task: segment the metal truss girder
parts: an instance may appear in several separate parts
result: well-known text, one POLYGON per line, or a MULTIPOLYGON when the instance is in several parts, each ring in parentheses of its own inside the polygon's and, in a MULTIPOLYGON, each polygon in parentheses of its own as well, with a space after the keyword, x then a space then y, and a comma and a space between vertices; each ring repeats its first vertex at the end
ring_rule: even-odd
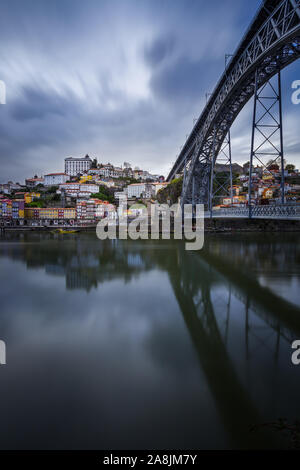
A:
POLYGON ((231 140, 230 131, 229 131, 225 138, 219 153, 216 158, 215 162, 212 161, 211 175, 210 198, 210 208, 212 208, 214 200, 218 203, 219 201, 226 196, 231 198, 231 204, 233 201, 232 178, 232 169, 231 146, 231 140), (222 164, 226 166, 229 171, 224 176, 223 172, 216 171, 216 163, 222 164))
MULTIPOLYGON (((189 167, 191 171, 187 173, 186 186, 190 185, 191 179, 191 173, 199 154, 205 148, 210 148, 210 152, 209 159, 213 158, 213 149, 211 143, 213 139, 214 125, 217 129, 217 137, 214 152, 218 154, 225 137, 235 119, 241 110, 254 94, 255 86, 255 69, 247 77, 241 87, 236 89, 234 95, 229 98, 211 123, 207 122, 199 135, 197 145, 191 155, 189 167)), ((279 50, 274 51, 274 56, 270 56, 265 58, 258 68, 258 86, 261 87, 280 70, 292 62, 300 57, 300 32, 299 37, 296 42, 293 38, 292 43, 293 49, 290 44, 286 44, 279 50)), ((182 196, 184 200, 184 192, 182 196)))
POLYGON ((281 204, 285 203, 284 172, 283 139, 282 126, 281 80, 281 74, 279 70, 276 82, 269 80, 259 90, 256 77, 253 116, 251 146, 248 191, 249 217, 251 218, 252 214, 253 190, 253 172, 254 162, 260 165, 263 170, 273 176, 270 167, 269 162, 280 166, 281 176, 281 182, 280 186, 281 198, 281 204))

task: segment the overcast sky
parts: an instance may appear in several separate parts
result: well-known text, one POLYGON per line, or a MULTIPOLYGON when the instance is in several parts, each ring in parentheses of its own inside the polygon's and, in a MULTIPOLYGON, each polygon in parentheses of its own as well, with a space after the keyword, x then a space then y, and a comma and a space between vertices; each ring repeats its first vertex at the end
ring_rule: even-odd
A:
MULTIPOLYGON (((216 0, 212 2, 202 0, 0 0, 0 77, 7 85, 7 105, 0 105, 0 181, 11 180, 23 182, 25 177, 63 170, 65 156, 83 156, 87 153, 101 161, 120 165, 125 161, 154 173, 167 174, 192 126, 193 119, 198 117, 205 103, 205 92, 211 92, 224 68, 224 54, 233 52, 261 3, 257 0, 216 0)), ((291 82, 300 78, 299 60, 283 72, 285 126, 284 130, 286 159, 300 165, 300 138, 299 127, 300 107, 291 103, 291 82)), ((251 109, 250 102, 238 118, 232 129, 234 162, 249 160, 251 109)))

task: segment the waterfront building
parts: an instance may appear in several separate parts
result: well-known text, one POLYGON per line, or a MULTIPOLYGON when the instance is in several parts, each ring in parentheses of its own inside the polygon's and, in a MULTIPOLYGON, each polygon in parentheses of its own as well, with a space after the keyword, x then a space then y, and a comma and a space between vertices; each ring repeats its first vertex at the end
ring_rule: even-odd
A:
POLYGON ((76 208, 57 208, 49 207, 47 208, 25 208, 25 218, 31 219, 52 220, 60 220, 58 219, 72 220, 76 219, 76 208))
POLYGON ((65 158, 65 173, 70 176, 75 176, 79 174, 82 174, 87 171, 91 168, 92 162, 91 158, 87 155, 86 156, 82 158, 78 157, 69 157, 65 158))
POLYGON ((12 216, 12 200, 10 199, 0 199, 0 217, 5 218, 11 218, 12 216))
POLYGON ((77 219, 80 221, 87 221, 91 222, 95 220, 95 204, 93 200, 87 200, 83 201, 77 201, 76 207, 77 219))
POLYGON ((57 185, 65 183, 68 179, 68 175, 65 173, 61 173, 63 172, 59 173, 52 173, 45 175, 44 176, 44 185, 47 186, 57 186, 57 185))
POLYGON ((25 204, 24 199, 20 200, 12 200, 12 218, 15 219, 24 219, 24 212, 25 204))
POLYGON ((115 210, 115 206, 107 201, 104 201, 94 198, 82 201, 78 200, 76 206, 77 219, 80 221, 92 222, 100 219, 104 217, 114 218, 115 210))
POLYGON ((39 219, 40 217, 40 208, 31 208, 25 207, 24 211, 25 219, 39 219))

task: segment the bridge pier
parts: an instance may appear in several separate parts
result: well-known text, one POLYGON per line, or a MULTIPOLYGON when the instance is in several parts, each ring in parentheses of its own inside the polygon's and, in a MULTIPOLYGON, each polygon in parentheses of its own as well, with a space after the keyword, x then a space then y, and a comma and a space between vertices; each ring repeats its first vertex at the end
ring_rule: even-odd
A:
POLYGON ((263 167, 263 171, 273 176, 271 169, 272 165, 278 165, 281 172, 281 181, 280 185, 281 199, 281 204, 285 204, 284 167, 283 140, 282 111, 281 74, 279 69, 275 79, 269 79, 259 88, 260 71, 256 68, 255 77, 255 84, 251 140, 250 163, 249 171, 248 192, 249 218, 252 218, 253 184, 253 171, 254 161, 263 167), (277 142, 279 139, 279 146, 277 142))

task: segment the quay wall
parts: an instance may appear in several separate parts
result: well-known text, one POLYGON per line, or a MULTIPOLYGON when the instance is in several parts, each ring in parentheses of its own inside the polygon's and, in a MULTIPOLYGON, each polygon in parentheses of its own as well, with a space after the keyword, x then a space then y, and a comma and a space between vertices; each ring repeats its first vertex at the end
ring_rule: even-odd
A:
MULTIPOLYGON (((261 219, 223 218, 205 218, 205 231, 210 232, 274 232, 272 231, 281 232, 300 232, 300 219, 296 220, 288 219, 290 220, 276 219, 261 219)), ((70 229, 78 231, 94 231, 96 227, 96 224, 83 227, 84 226, 51 226, 47 227, 43 226, 13 226, 1 227, 1 233, 10 232, 46 231, 52 231, 61 228, 70 229)))

